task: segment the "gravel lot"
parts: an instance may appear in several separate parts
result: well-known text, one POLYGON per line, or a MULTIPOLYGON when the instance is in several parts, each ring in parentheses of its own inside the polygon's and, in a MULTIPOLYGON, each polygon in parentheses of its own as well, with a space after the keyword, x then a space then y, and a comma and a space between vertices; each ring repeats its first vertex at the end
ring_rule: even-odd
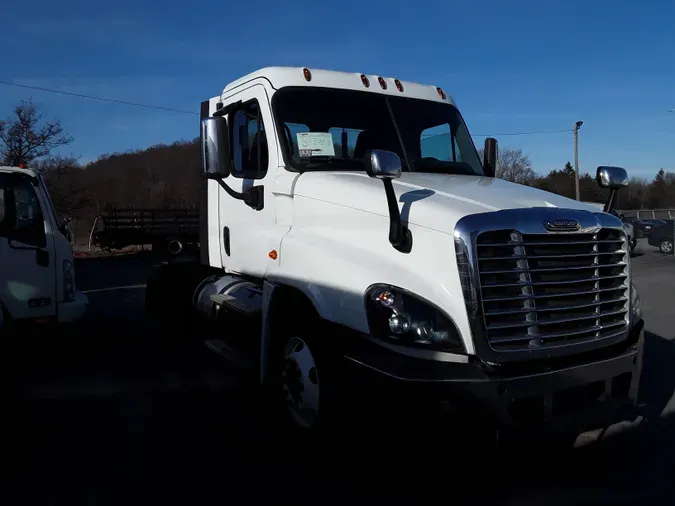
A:
POLYGON ((647 327, 645 370, 641 393, 645 423, 570 453, 531 457, 521 452, 498 454, 476 452, 470 440, 442 429, 391 435, 385 427, 364 426, 363 437, 316 442, 310 447, 279 436, 265 419, 254 388, 196 340, 176 343, 143 322, 144 281, 155 260, 148 254, 77 261, 78 286, 89 293, 93 312, 78 332, 7 346, 2 353, 6 389, 4 455, 10 470, 3 489, 3 504, 75 505, 86 504, 154 504, 165 501, 199 504, 245 499, 247 503, 273 498, 277 501, 314 504, 343 499, 354 505, 407 498, 423 503, 428 498, 495 504, 673 504, 675 467, 675 393, 675 314, 672 310, 675 281, 675 258, 664 257, 642 242, 632 260, 647 327))

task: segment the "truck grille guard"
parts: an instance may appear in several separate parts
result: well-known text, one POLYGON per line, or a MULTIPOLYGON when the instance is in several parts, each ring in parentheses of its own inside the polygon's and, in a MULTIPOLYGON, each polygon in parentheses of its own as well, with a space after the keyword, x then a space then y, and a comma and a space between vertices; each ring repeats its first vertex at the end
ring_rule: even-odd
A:
POLYGON ((557 208, 532 208, 501 211, 467 216, 457 223, 454 234, 458 269, 477 356, 488 364, 553 358, 577 354, 613 345, 628 337, 630 308, 630 258, 627 240, 620 220, 608 214, 557 208))

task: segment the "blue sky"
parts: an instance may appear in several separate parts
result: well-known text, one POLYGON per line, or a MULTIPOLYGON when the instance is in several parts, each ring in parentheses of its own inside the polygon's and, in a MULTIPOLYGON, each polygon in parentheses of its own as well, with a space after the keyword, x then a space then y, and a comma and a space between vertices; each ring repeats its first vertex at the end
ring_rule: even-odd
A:
MULTIPOLYGON (((218 94, 228 81, 265 65, 293 65, 372 73, 441 86, 454 97, 474 135, 570 129, 577 120, 585 121, 580 133, 580 170, 592 172, 600 164, 623 165, 634 176, 651 178, 660 167, 675 171, 675 113, 666 112, 675 107, 675 3, 671 0, 633 2, 624 0, 546 0, 411 2, 378 1, 300 2, 291 1, 197 2, 148 0, 144 2, 10 0, 0 5, 4 42, 15 41, 11 51, 4 51, 0 80, 199 112, 199 102, 218 94)), ((17 101, 31 96, 48 116, 57 116, 76 141, 64 151, 78 156, 85 162, 107 152, 124 151, 198 136, 198 116, 170 113, 0 86, 0 117, 6 116, 17 101)), ((530 156, 536 170, 542 174, 573 159, 573 133, 541 135, 497 136, 501 147, 521 148, 530 156)))

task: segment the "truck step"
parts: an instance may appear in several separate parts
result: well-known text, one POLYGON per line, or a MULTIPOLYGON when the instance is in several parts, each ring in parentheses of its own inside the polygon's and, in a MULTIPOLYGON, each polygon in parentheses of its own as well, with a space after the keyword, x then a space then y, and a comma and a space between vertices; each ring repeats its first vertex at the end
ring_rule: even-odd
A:
POLYGON ((232 296, 224 294, 215 294, 210 296, 211 301, 217 305, 234 311, 246 316, 254 316, 259 314, 259 310, 242 303, 232 296))
POLYGON ((207 348, 223 357, 233 364, 238 369, 243 372, 254 373, 257 371, 258 364, 254 356, 243 353, 232 347, 221 339, 217 338, 213 338, 205 341, 204 343, 207 348))

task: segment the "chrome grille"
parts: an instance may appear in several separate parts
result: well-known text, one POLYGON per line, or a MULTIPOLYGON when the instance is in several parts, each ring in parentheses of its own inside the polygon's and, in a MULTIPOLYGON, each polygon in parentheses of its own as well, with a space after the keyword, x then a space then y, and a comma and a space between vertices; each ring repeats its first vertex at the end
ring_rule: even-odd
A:
POLYGON ((492 349, 499 352, 521 351, 565 346, 614 337, 626 331, 628 322, 628 306, 629 288, 625 234, 620 229, 602 228, 597 231, 578 233, 523 234, 512 230, 483 231, 476 237, 476 254, 486 335, 492 349))

